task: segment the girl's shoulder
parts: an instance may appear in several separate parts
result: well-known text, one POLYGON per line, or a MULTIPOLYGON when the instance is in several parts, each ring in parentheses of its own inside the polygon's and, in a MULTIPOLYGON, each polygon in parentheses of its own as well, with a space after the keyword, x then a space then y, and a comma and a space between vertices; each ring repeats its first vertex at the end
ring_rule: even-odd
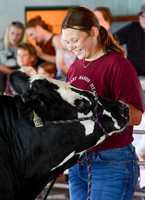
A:
POLYGON ((52 38, 52 42, 55 48, 55 49, 62 48, 61 39, 59 34, 53 34, 52 38))

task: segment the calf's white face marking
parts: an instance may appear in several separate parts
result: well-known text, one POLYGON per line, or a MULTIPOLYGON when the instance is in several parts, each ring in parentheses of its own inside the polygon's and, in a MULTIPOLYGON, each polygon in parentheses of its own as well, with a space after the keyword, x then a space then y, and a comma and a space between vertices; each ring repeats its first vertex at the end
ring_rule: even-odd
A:
POLYGON ((56 80, 54 79, 50 79, 40 74, 36 74, 36 75, 31 76, 30 80, 30 84, 34 83, 32 82, 36 80, 40 80, 47 79, 48 81, 48 82, 52 83, 58 86, 57 92, 61 95, 61 97, 72 105, 74 106, 74 102, 76 99, 80 99, 83 97, 77 93, 73 92, 70 88, 70 84, 63 81, 56 80))
MULTIPOLYGON (((43 75, 39 74, 34 74, 36 75, 31 76, 30 81, 30 88, 32 85, 33 81, 37 80, 41 80, 46 79, 48 80, 48 82, 52 83, 58 86, 58 87, 57 91, 62 98, 73 106, 75 107, 75 100, 78 99, 82 99, 82 97, 87 100, 91 104, 90 100, 85 96, 78 94, 80 93, 75 92, 72 90, 70 89, 72 88, 76 88, 74 87, 68 83, 66 83, 66 82, 53 79, 48 78, 43 75)), ((87 117, 82 113, 78 113, 78 118, 87 117)), ((92 116, 92 112, 89 112, 87 116, 92 116)))
POLYGON ((114 127, 117 129, 120 129, 120 126, 119 126, 117 121, 112 117, 111 113, 105 110, 103 110, 103 115, 106 115, 110 117, 114 123, 114 127))
POLYGON ((79 122, 84 126, 85 130, 85 134, 86 136, 92 133, 93 133, 94 128, 95 124, 95 122, 91 120, 87 120, 79 122))

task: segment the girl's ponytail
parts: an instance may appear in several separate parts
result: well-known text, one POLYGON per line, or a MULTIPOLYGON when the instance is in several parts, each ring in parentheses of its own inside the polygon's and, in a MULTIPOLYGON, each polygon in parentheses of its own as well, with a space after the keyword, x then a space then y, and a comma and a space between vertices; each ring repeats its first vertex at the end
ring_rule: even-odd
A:
POLYGON ((100 42, 103 50, 107 55, 109 52, 109 50, 113 50, 118 52, 124 56, 125 57, 126 57, 125 52, 123 49, 113 37, 113 36, 108 33, 106 29, 102 26, 100 26, 99 33, 100 33, 99 36, 100 42))

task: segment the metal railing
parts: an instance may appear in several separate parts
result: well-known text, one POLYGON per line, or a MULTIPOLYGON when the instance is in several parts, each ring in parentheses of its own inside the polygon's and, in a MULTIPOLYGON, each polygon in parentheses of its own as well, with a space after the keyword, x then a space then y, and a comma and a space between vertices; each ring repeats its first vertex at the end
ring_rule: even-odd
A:
MULTIPOLYGON (((134 196, 141 197, 145 197, 145 192, 141 192, 135 191, 134 196)), ((133 130, 133 134, 142 134, 140 135, 145 134, 145 130, 133 130)), ((145 161, 138 161, 138 165, 145 165, 145 161)), ((145 177, 144 176, 144 178, 145 178, 145 177)))

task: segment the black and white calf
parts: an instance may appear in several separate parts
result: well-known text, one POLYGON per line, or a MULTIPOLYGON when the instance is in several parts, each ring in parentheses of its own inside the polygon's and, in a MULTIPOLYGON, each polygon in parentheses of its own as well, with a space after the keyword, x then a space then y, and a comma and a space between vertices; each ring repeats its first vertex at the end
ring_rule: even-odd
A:
POLYGON ((48 182, 55 178, 66 169, 75 164, 83 151, 99 143, 105 139, 105 134, 109 136, 115 133, 119 133, 126 127, 129 120, 129 110, 127 105, 121 102, 113 102, 105 98, 98 96, 98 100, 96 99, 96 95, 90 92, 80 90, 67 83, 58 81, 53 79, 49 79, 43 76, 37 75, 29 77, 26 74, 19 71, 14 71, 10 76, 10 83, 19 95, 14 97, 6 96, 0 96, 0 200, 34 200, 48 182), (70 119, 72 123, 67 123, 70 119))

